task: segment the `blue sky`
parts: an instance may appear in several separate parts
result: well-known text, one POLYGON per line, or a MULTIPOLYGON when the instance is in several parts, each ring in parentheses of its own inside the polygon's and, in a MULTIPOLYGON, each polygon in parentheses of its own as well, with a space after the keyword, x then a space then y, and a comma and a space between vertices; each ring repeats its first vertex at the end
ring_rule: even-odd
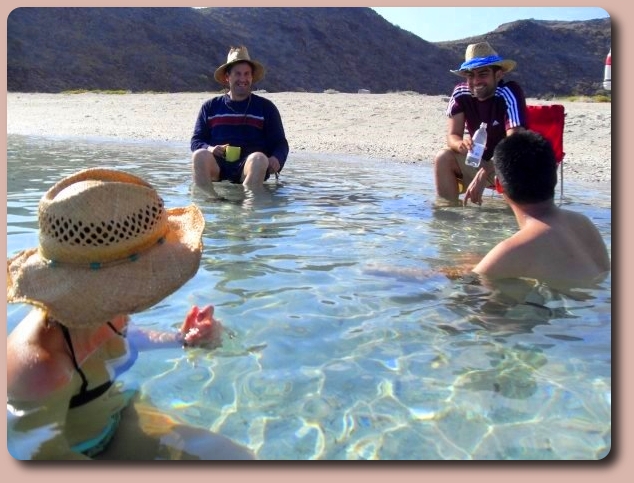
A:
POLYGON ((602 8, 590 7, 371 7, 391 23, 411 32, 429 42, 435 42, 461 39, 472 36, 484 34, 496 29, 501 24, 517 20, 533 19, 540 20, 585 20, 609 17, 609 13, 602 8))

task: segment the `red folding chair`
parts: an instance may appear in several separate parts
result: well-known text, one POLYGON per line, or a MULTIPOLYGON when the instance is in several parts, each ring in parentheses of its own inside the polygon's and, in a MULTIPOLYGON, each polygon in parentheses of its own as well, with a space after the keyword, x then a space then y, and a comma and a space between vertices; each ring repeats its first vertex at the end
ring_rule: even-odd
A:
POLYGON ((527 128, 540 134, 549 140, 555 152, 557 162, 560 168, 560 202, 563 198, 563 161, 565 154, 563 147, 563 138, 565 119, 565 115, 564 106, 560 104, 554 104, 550 105, 527 105, 527 128))

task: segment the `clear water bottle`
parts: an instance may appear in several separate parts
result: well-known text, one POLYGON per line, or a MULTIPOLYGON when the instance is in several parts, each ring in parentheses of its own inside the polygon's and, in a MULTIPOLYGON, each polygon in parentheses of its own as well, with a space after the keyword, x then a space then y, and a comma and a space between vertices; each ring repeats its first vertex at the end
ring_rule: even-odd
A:
POLYGON ((487 139, 486 123, 482 122, 480 126, 476 131, 472 139, 473 144, 471 150, 468 152, 465 163, 469 166, 476 167, 476 168, 480 166, 481 160, 485 150, 487 139))

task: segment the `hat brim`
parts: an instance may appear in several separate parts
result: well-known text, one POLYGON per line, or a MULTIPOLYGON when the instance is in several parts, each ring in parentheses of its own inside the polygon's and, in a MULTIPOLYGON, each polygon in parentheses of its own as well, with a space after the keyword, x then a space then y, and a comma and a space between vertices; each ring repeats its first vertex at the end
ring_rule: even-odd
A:
POLYGON ((99 326, 118 315, 135 313, 147 309, 177 290, 197 273, 202 253, 202 232, 204 228, 204 216, 195 205, 184 208, 167 209, 169 229, 163 241, 142 253, 135 260, 109 264, 97 269, 84 265, 52 264, 41 256, 37 248, 25 250, 8 260, 7 302, 22 302, 41 307, 54 319, 71 328, 86 328, 99 326))
MULTIPOLYGON (((481 65, 476 68, 481 68, 489 66, 497 66, 501 68, 504 73, 512 71, 516 66, 516 62, 512 60, 508 59, 506 60, 498 61, 481 65)), ((450 72, 454 74, 465 78, 472 69, 458 69, 456 70, 450 70, 450 72)))
POLYGON ((227 68, 232 65, 241 62, 246 62, 252 64, 252 82, 255 83, 259 82, 264 76, 265 72, 265 69, 263 65, 256 61, 250 60, 240 59, 222 65, 215 70, 214 75, 214 79, 220 84, 226 86, 228 85, 226 81, 225 73, 227 68))

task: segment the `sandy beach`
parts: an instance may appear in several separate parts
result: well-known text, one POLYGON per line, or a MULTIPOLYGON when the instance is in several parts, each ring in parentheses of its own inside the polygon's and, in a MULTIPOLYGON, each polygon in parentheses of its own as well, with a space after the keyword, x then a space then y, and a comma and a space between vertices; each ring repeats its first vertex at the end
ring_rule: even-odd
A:
MULTIPOLYGON (((445 110, 448 100, 447 96, 429 96, 408 92, 381 94, 309 93, 289 92, 275 93, 257 92, 273 101, 280 111, 290 146, 289 163, 293 154, 300 152, 342 154, 412 163, 432 163, 434 154, 445 145, 446 123, 445 110)), ((214 92, 164 94, 112 94, 92 93, 68 94, 7 93, 7 134, 64 137, 84 137, 117 140, 136 140, 181 142, 187 150, 198 110, 204 101, 218 94, 214 92)), ((611 103, 572 102, 563 101, 566 112, 564 176, 566 180, 606 183, 611 182, 611 103)), ((549 102, 529 99, 528 104, 545 104, 549 102)))

